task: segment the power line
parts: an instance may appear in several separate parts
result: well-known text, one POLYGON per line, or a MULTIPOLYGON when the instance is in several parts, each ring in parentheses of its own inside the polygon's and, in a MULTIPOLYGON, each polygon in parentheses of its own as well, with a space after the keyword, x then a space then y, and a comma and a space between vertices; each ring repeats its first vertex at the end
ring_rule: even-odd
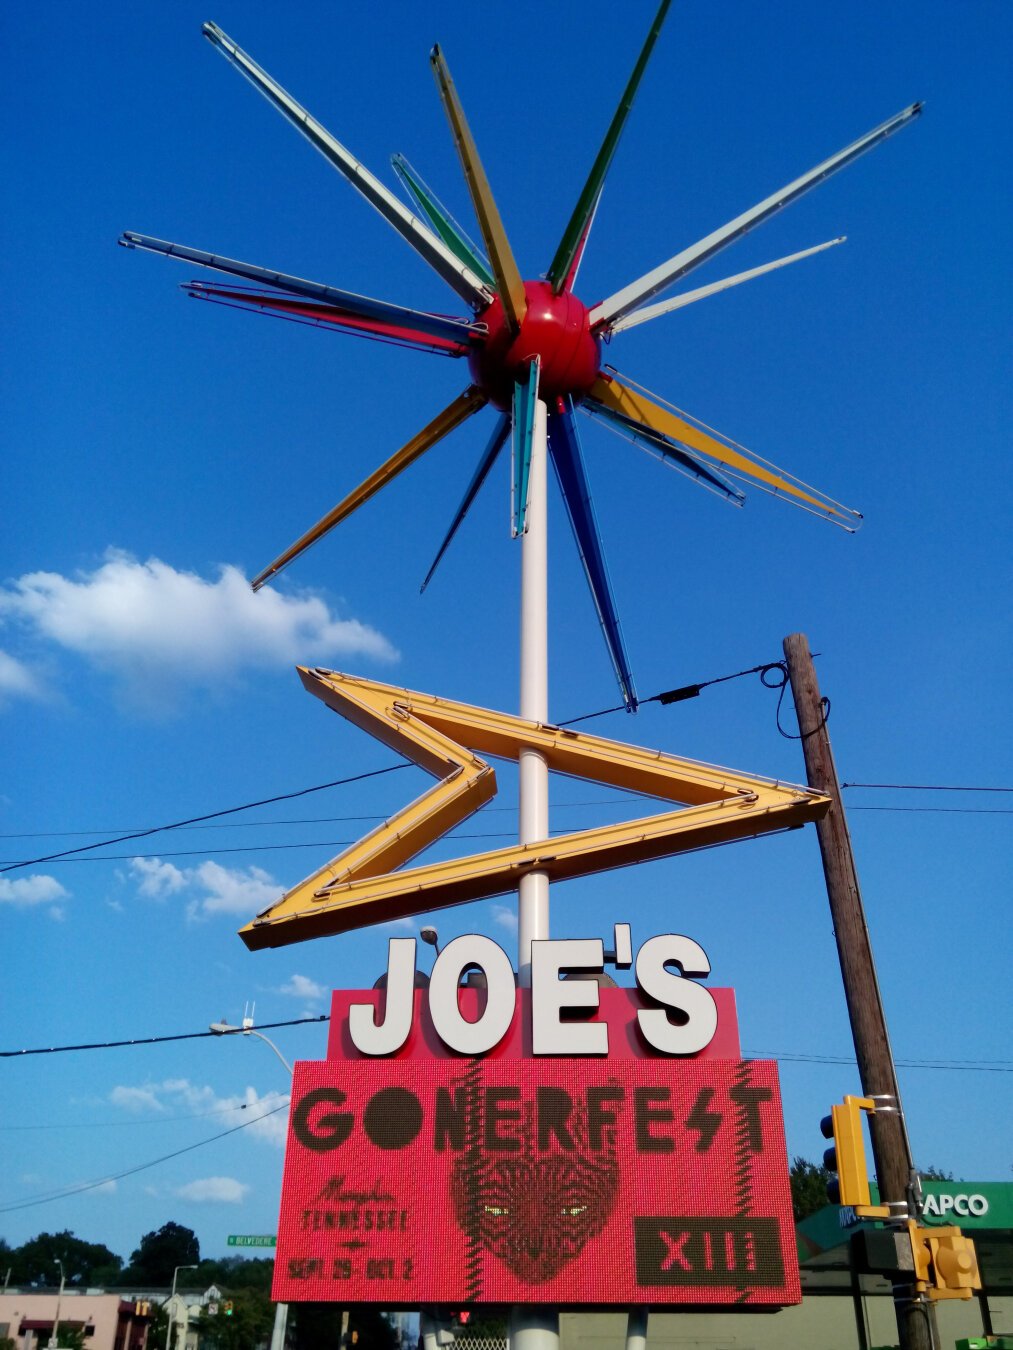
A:
POLYGON ((28 1208, 77 1195, 128 1177, 190 1152, 249 1127, 288 1107, 290 1101, 287 1097, 282 1104, 254 1118, 223 1132, 160 1157, 97 1180, 59 1189, 24 1201, 12 1203, 0 1203, 0 1214, 28 1208))
MULTIPOLYGON (((907 1060, 899 1058, 894 1061, 897 1067, 911 1069, 925 1069, 937 1071, 955 1071, 1013 1073, 1013 1061, 961 1061, 907 1060)), ((856 1065, 857 1061, 854 1056, 835 1056, 769 1052, 750 1052, 744 1058, 775 1059, 778 1063, 794 1062, 839 1065, 856 1065)))
POLYGON ((177 1116, 159 1116, 142 1120, 134 1119, 94 1122, 81 1121, 58 1123, 45 1122, 10 1124, 0 1124, 0 1132, 19 1131, 114 1128, 161 1125, 194 1119, 203 1119, 250 1109, 250 1103, 245 1102, 232 1106, 219 1108, 209 1111, 177 1116))
POLYGON ((987 793, 1013 793, 1013 787, 1003 786, 981 786, 922 784, 896 784, 845 782, 840 787, 848 788, 918 791, 966 792, 987 793))
MULTIPOLYGON (((124 1047, 208 1037, 220 1037, 223 1033, 206 1031, 172 1035, 18 1051, 0 1051, 0 1057, 20 1056, 124 1047)), ((1013 1072, 1013 1060, 989 1060, 897 1059, 898 1065, 914 1068, 951 1069, 979 1069, 983 1071, 1013 1072)), ((851 1064, 856 1062, 854 1057, 767 1051, 750 1053, 746 1058, 770 1058, 778 1060, 838 1064, 851 1064)), ((328 1013, 315 1016, 281 1022, 261 1024, 251 1030, 264 1030, 310 1023, 317 1024, 331 1021, 328 1013)), ((227 1035, 243 1035, 243 1027, 228 1030, 227 1035)))
MULTIPOLYGON (((201 825, 180 825, 171 827, 181 832, 207 830, 230 830, 326 823, 368 823, 386 820, 389 815, 379 814, 365 815, 350 815, 310 818, 293 818, 201 825)), ((0 839, 80 837, 135 831, 142 835, 147 827, 107 827, 103 829, 0 833, 0 839)), ((623 804, 639 794, 628 792, 625 797, 605 798, 594 801, 552 802, 553 811, 604 805, 623 804)), ((520 809, 516 806, 495 806, 489 805, 482 808, 483 813, 510 813, 516 815, 520 809)))
POLYGON ((945 807, 920 807, 851 805, 849 811, 870 811, 904 813, 935 814, 1013 814, 1013 808, 967 808, 945 807))
MULTIPOLYGON (((19 1050, 0 1051, 0 1057, 13 1057, 136 1046, 204 1038, 219 1037, 221 1033, 208 1030, 194 1033, 186 1033, 113 1041, 19 1050)), ((263 1030, 312 1023, 326 1022, 330 1020, 329 1015, 321 1014, 317 1016, 259 1025, 255 1030, 263 1030)))
POLYGON ((332 788, 358 782, 413 766, 408 761, 398 764, 322 784, 197 816, 169 824, 121 835, 117 837, 27 860, 0 865, 0 874, 21 868, 33 866, 158 833, 173 830, 284 800, 289 800, 332 788))

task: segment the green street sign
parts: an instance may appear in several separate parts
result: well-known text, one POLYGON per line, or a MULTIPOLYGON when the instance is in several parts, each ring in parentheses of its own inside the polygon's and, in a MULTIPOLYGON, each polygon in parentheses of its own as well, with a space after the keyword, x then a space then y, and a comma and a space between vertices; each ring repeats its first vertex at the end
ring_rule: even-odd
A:
POLYGON ((237 1246, 248 1247, 267 1247, 274 1248, 277 1244, 277 1239, 275 1235, 230 1235, 227 1240, 227 1245, 231 1247, 237 1246))

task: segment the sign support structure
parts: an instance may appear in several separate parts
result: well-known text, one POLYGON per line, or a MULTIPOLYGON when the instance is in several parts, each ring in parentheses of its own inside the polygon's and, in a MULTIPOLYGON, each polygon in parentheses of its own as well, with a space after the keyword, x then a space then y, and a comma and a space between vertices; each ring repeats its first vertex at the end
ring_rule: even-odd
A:
MULTIPOLYGON (((831 799, 832 807, 816 826, 863 1094, 877 1102, 869 1123, 881 1201, 889 1207, 896 1221, 921 1218, 921 1189, 902 1110, 894 1062, 854 858, 815 669, 806 636, 797 632, 783 639, 783 647, 794 700, 809 785, 831 799)), ((936 1350, 939 1344, 934 1308, 928 1299, 918 1297, 912 1285, 895 1285, 894 1295, 901 1350, 936 1350)))
MULTIPOLYGON (((548 722, 548 635, 547 406, 540 398, 535 403, 525 530, 522 538, 520 664, 520 715, 538 722, 548 722)), ((518 888, 518 974, 520 987, 531 987, 531 942, 549 938, 549 878, 545 872, 531 872, 521 877, 518 888)), ((523 844, 549 838, 548 767, 544 758, 532 749, 521 750, 519 761, 519 842, 523 844)), ((559 1316, 555 1308, 514 1306, 510 1309, 509 1328, 511 1350, 557 1350, 559 1343, 559 1316)))

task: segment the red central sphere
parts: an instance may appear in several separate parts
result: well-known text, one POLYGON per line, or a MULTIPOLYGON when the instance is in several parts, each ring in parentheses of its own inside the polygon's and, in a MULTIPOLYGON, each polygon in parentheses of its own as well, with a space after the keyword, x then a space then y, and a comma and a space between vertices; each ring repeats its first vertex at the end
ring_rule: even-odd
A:
POLYGON ((530 360, 540 357, 539 395, 551 404, 558 398, 569 395, 579 402, 588 394, 600 370, 600 340, 591 333, 588 309, 571 293, 554 294, 550 282, 524 282, 527 310, 516 336, 511 335, 499 296, 475 319, 488 328, 488 340, 473 350, 468 359, 473 381, 484 391, 496 409, 509 410, 515 379, 525 373, 530 360))

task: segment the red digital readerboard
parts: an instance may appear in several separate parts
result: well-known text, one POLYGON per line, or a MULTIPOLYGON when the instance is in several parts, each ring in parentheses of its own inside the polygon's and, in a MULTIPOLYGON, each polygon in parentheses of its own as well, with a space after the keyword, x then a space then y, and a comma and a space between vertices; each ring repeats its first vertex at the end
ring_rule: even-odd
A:
MULTIPOLYGON (((435 1304, 540 1303, 559 1306, 708 1305, 783 1306, 801 1299, 776 1065, 770 1061, 610 1053, 607 1058, 428 1055, 420 1038, 408 1054, 375 1060, 349 1053, 335 1032, 327 1062, 296 1064, 272 1296, 279 1301, 369 1302, 392 1308, 435 1304)), ((371 1001, 365 995, 336 995, 337 1000, 371 1001)))

